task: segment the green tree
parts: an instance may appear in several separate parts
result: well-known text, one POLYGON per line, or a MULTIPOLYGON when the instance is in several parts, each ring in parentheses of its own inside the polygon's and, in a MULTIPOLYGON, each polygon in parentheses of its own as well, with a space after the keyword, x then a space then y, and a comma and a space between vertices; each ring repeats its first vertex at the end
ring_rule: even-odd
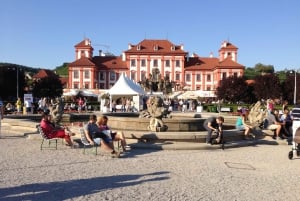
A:
POLYGON ((61 82, 57 76, 52 76, 48 77, 45 77, 35 82, 34 83, 33 90, 32 90, 34 97, 40 98, 43 97, 47 97, 51 98, 60 97, 63 93, 63 86, 61 82))
POLYGON ((272 65, 266 65, 259 63, 257 64, 256 64, 254 68, 256 72, 258 72, 262 74, 265 73, 274 73, 274 66, 272 65))
POLYGON ((260 75, 260 72, 257 71, 253 68, 247 67, 249 68, 246 68, 244 72, 244 76, 246 80, 251 80, 255 78, 256 76, 260 75))
POLYGON ((250 97, 248 95, 249 91, 248 86, 246 82, 245 77, 242 77, 230 76, 220 81, 219 87, 217 87, 216 92, 218 99, 222 99, 226 101, 233 102, 243 101, 247 102, 250 101, 246 98, 250 97))
POLYGON ((60 66, 57 66, 54 71, 55 71, 57 75, 65 77, 66 76, 68 76, 68 64, 70 63, 64 63, 60 66))

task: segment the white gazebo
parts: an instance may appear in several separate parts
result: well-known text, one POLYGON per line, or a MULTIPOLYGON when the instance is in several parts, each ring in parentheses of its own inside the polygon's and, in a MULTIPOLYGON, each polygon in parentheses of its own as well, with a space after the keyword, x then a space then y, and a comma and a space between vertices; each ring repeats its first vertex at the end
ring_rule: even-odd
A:
POLYGON ((109 89, 107 93, 110 95, 110 109, 111 111, 112 100, 115 99, 123 97, 130 98, 132 98, 135 108, 138 112, 142 107, 142 103, 141 96, 145 95, 145 92, 140 85, 136 83, 130 79, 123 73, 122 73, 119 78, 117 82, 115 83, 113 87, 109 89))

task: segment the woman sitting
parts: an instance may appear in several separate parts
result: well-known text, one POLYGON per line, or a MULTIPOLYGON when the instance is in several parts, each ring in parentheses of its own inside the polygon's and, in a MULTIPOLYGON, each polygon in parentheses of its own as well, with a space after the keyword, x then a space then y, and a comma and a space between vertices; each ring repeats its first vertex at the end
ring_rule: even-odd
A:
POLYGON ((97 124, 96 125, 97 119, 97 118, 95 114, 91 114, 93 115, 90 115, 88 124, 85 125, 84 129, 86 138, 91 145, 100 145, 106 150, 110 151, 112 157, 120 157, 120 153, 115 151, 113 145, 112 140, 110 139, 104 134, 100 131, 97 124))
POLYGON ((121 145, 124 152, 126 151, 127 145, 124 134, 122 131, 111 131, 110 127, 107 125, 108 119, 108 117, 104 115, 99 117, 98 116, 97 124, 101 132, 106 131, 108 131, 111 136, 111 137, 113 141, 121 141, 121 145))
POLYGON ((244 130, 244 139, 247 140, 251 139, 249 134, 252 128, 252 126, 247 124, 246 121, 246 115, 245 113, 241 113, 237 120, 235 125, 236 127, 236 129, 241 130, 239 131, 244 130))
POLYGON ((55 127, 55 126, 51 121, 51 115, 49 110, 45 110, 42 114, 42 119, 40 123, 40 126, 43 131, 45 134, 49 139, 56 138, 64 138, 65 142, 67 143, 66 145, 73 147, 73 143, 71 139, 70 135, 75 135, 66 127, 55 127))

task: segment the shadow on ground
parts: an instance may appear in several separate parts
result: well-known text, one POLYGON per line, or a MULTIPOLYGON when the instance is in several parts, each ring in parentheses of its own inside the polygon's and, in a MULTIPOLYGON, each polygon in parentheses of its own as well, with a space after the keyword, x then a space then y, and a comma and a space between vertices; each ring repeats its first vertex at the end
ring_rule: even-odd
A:
POLYGON ((90 195, 99 192, 116 188, 120 188, 128 186, 133 186, 141 184, 147 182, 159 181, 169 179, 169 172, 165 171, 160 171, 147 174, 122 175, 110 176, 99 177, 86 179, 79 179, 75 180, 54 182, 46 183, 36 183, 4 188, 0 188, 0 200, 12 201, 27 200, 41 200, 45 201, 73 199, 73 198, 90 195))

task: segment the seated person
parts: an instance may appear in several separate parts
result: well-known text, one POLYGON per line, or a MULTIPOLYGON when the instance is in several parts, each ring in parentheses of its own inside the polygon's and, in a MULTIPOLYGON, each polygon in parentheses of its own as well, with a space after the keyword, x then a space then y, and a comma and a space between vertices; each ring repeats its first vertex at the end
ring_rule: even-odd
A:
POLYGON ((42 119, 40 123, 40 126, 46 136, 51 139, 52 138, 64 138, 64 139, 68 146, 73 146, 73 143, 71 139, 70 135, 75 135, 66 127, 55 127, 55 126, 51 121, 51 117, 50 112, 49 110, 45 110, 42 114, 42 119))
POLYGON ((120 155, 120 153, 115 151, 113 145, 112 140, 108 138, 107 137, 107 136, 100 131, 97 124, 96 123, 97 119, 96 115, 92 114, 93 115, 90 115, 88 124, 84 127, 85 136, 91 145, 96 145, 94 144, 100 145, 104 147, 104 149, 109 150, 111 153, 112 157, 119 157, 120 155))
POLYGON ((247 124, 246 121, 246 115, 245 113, 241 113, 240 116, 241 117, 238 117, 235 125, 236 129, 240 130, 244 130, 244 138, 245 140, 249 140, 250 139, 249 134, 252 128, 252 126, 247 124))
POLYGON ((5 112, 8 113, 9 113, 9 114, 14 112, 14 108, 12 104, 11 103, 7 103, 5 107, 5 112))
POLYGON ((282 115, 280 114, 278 110, 274 110, 273 112, 276 120, 278 124, 282 125, 281 126, 280 133, 279 135, 280 139, 285 139, 289 138, 287 136, 289 135, 286 129, 285 128, 285 121, 282 121, 281 119, 282 115))
POLYGON ((290 111, 286 106, 284 110, 283 109, 283 114, 281 115, 280 120, 281 121, 283 126, 282 129, 284 130, 284 134, 288 137, 292 136, 291 129, 292 131, 292 118, 290 114, 290 111))
POLYGON ((222 139, 223 129, 224 117, 220 116, 216 117, 211 117, 205 120, 203 124, 203 126, 208 132, 206 140, 206 143, 209 144, 214 143, 211 138, 212 138, 212 134, 214 131, 219 133, 218 137, 215 141, 215 143, 220 143, 221 139, 222 139))
POLYGON ((109 130, 110 132, 111 137, 113 141, 121 141, 121 145, 124 152, 126 151, 127 143, 126 145, 126 140, 123 132, 119 131, 113 132, 107 124, 108 120, 108 117, 104 115, 98 118, 97 124, 101 132, 102 131, 109 130))
POLYGON ((272 112, 271 110, 269 114, 268 112, 266 119, 268 123, 267 124, 266 129, 271 130, 275 130, 275 132, 272 138, 275 140, 278 138, 276 137, 280 137, 281 127, 282 127, 280 122, 277 120, 276 119, 275 114, 274 116, 274 112, 272 109, 272 112))

